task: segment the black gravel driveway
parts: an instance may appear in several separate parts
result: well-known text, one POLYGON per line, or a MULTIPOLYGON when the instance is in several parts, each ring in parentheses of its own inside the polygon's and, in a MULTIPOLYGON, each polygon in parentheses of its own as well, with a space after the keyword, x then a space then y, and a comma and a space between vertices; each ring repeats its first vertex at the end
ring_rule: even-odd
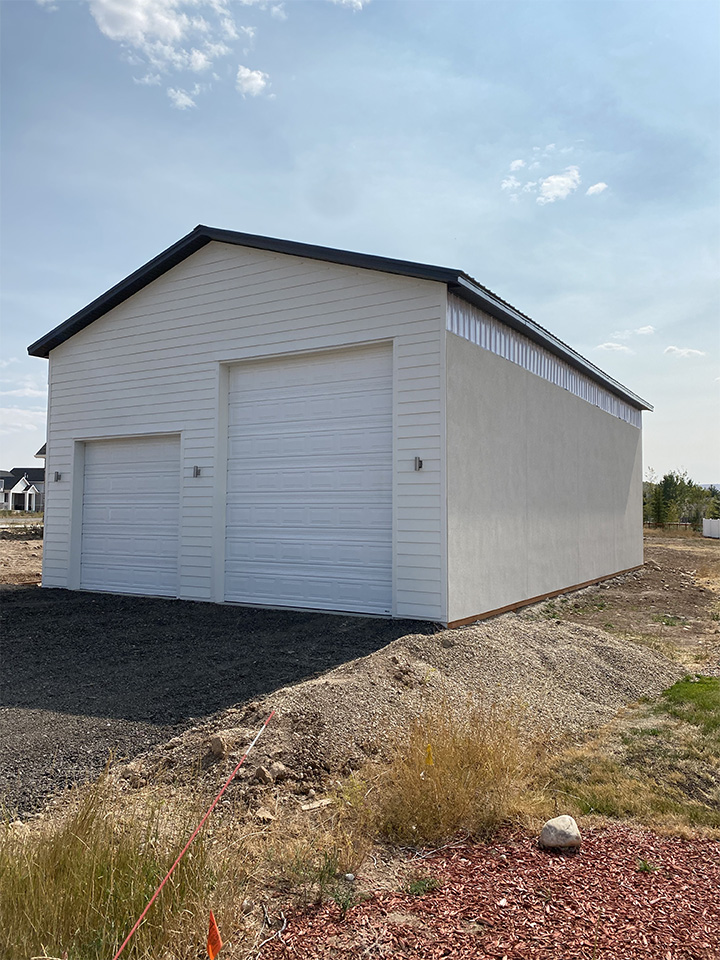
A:
POLYGON ((305 679, 376 650, 404 634, 433 632, 437 627, 428 623, 315 613, 252 609, 234 606, 4 585, 0 590, 3 627, 0 654, 0 801, 12 815, 32 813, 56 791, 100 772, 111 754, 117 759, 130 758, 216 712, 305 679))

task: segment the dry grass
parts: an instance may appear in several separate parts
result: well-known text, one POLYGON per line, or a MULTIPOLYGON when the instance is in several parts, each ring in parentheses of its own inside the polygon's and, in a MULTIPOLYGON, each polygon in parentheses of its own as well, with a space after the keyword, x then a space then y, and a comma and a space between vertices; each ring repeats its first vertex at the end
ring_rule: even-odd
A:
MULTIPOLYGON (((62 956, 65 951, 75 960, 106 960, 114 955, 163 878, 200 816, 200 804, 192 801, 167 809, 155 799, 134 812, 120 814, 106 777, 79 792, 66 816, 58 822, 39 823, 35 828, 0 826, 0 955, 10 957, 62 956)), ((180 864, 122 956, 129 958, 163 957, 167 953, 178 960, 197 958, 206 935, 208 911, 213 908, 220 922, 231 925, 245 878, 232 858, 209 848, 206 838, 200 837, 180 864)))
POLYGON ((669 538, 676 539, 702 539, 702 533, 690 528, 676 528, 668 526, 655 528, 646 526, 643 530, 643 536, 650 539, 661 538, 665 539, 669 538))
POLYGON ((540 802, 537 787, 543 771, 544 757, 539 737, 527 729, 522 712, 512 707, 471 707, 464 711, 453 710, 442 702, 418 718, 411 727, 406 741, 398 745, 393 761, 374 776, 373 804, 380 833, 393 841, 416 844, 432 843, 462 832, 474 837, 488 836, 502 824, 531 812, 540 802))
POLYGON ((696 578, 702 580, 709 581, 717 583, 720 579, 720 556, 705 559, 699 563, 695 573, 696 578))

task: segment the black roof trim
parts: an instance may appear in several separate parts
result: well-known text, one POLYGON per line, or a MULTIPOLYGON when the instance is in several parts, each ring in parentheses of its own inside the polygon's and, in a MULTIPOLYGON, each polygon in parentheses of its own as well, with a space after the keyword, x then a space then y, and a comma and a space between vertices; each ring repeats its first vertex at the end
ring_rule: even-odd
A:
POLYGON ((477 306, 544 347, 630 404, 642 410, 653 410, 651 406, 533 321, 461 271, 442 267, 395 259, 198 225, 195 229, 27 348, 31 356, 48 357, 50 351, 130 297, 211 241, 226 243, 416 278, 445 283, 452 293, 477 306))

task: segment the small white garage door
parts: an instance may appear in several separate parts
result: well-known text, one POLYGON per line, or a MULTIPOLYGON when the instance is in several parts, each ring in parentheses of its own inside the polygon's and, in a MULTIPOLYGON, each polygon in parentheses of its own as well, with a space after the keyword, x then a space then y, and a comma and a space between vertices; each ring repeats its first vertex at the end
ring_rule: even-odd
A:
POLYGON ((230 373, 225 599, 254 604, 389 614, 392 606, 392 349, 384 345, 238 365, 230 373))
POLYGON ((81 588, 119 593, 177 597, 178 579, 178 545, 180 466, 180 443, 178 437, 165 437, 87 442, 85 448, 82 531, 81 588))

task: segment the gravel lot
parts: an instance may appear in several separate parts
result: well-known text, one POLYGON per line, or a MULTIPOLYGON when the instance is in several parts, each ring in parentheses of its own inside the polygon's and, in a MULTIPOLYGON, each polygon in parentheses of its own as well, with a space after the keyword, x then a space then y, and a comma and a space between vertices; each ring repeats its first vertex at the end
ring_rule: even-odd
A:
POLYGON ((415 622, 246 609, 238 607, 3 585, 0 592, 4 623, 0 683, 0 799, 11 809, 25 814, 38 809, 51 793, 101 771, 111 754, 117 759, 130 758, 193 725, 194 720, 301 681, 355 657, 366 655, 408 632, 435 628, 415 622))
MULTIPOLYGON (((471 696, 494 702, 520 701, 549 732, 576 736, 611 719, 619 708, 645 694, 656 695, 688 669, 720 675, 720 625, 717 620, 720 556, 717 541, 648 543, 644 570, 536 607, 450 632, 417 622, 249 609, 221 605, 52 590, 14 584, 0 585, 0 601, 5 619, 0 682, 0 801, 25 817, 40 809, 54 792, 99 773, 109 758, 128 760, 139 779, 208 766, 210 737, 220 732, 232 758, 274 706, 278 712, 254 757, 254 766, 272 757, 283 761, 302 787, 359 764, 428 703, 439 698, 462 704, 471 696), (665 645, 679 651, 680 662, 659 652, 665 645)), ((37 544, 3 541, 0 549, 14 564, 38 565, 37 544)))

